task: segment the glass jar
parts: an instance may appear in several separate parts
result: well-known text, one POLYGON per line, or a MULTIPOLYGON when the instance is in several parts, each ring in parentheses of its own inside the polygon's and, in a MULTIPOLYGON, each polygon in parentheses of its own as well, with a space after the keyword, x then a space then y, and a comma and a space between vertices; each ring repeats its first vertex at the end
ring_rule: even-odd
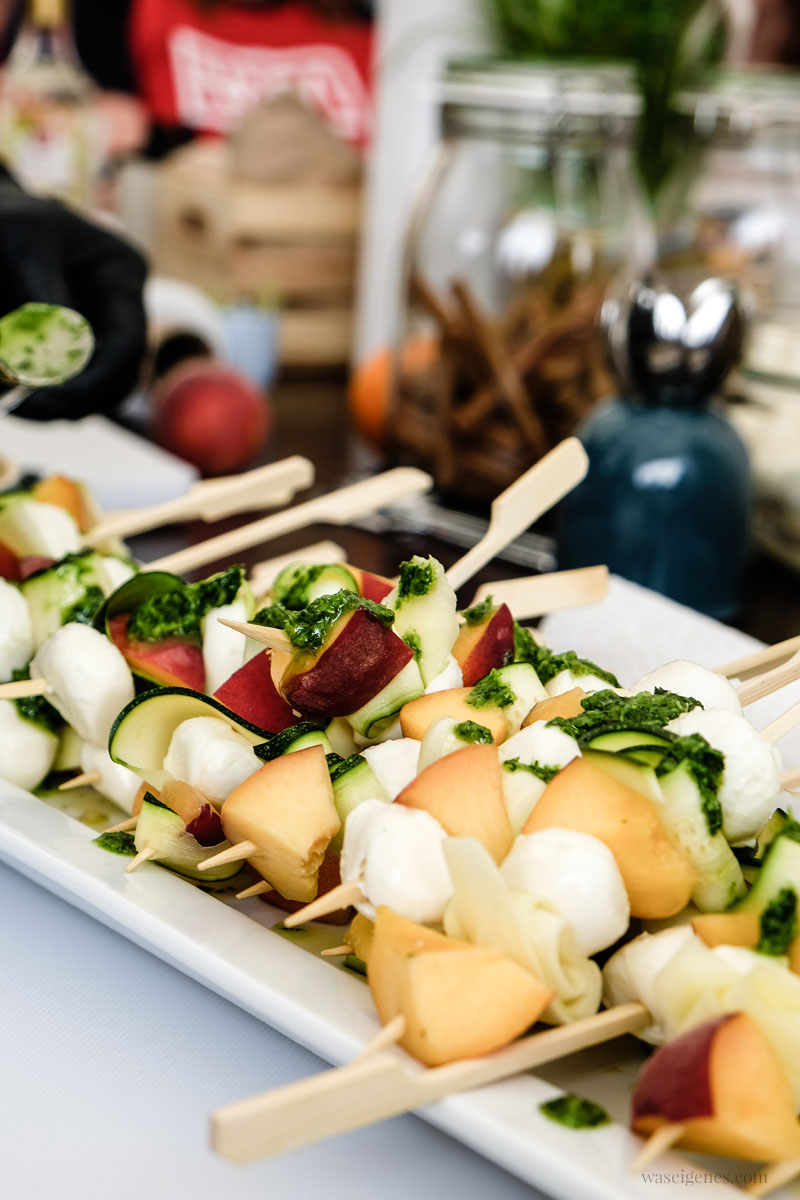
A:
POLYGON ((745 342, 741 368, 728 382, 729 416, 747 445, 752 461, 756 499, 753 526, 754 540, 770 554, 800 569, 800 488, 797 464, 800 447, 800 73, 755 68, 716 74, 705 87, 680 97, 681 106, 693 123, 697 144, 706 146, 685 204, 685 229, 700 254, 706 273, 735 277, 750 302, 750 330, 745 342))
POLYGON ((652 244, 632 165, 631 144, 641 103, 632 72, 623 66, 471 60, 451 63, 440 87, 441 144, 410 225, 405 264, 405 301, 396 347, 390 433, 395 459, 431 470, 441 490, 463 501, 488 501, 577 426, 593 403, 612 388, 596 317, 610 277, 621 268, 632 269, 651 255, 652 244))

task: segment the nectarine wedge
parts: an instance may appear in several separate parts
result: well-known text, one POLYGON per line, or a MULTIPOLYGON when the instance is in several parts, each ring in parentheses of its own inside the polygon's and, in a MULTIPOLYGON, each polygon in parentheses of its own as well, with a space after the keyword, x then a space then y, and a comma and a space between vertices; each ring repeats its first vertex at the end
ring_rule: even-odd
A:
POLYGON ((457 1059, 487 1054, 512 1041, 532 1025, 552 1000, 552 992, 532 974, 492 947, 479 947, 451 938, 402 917, 382 906, 378 912, 369 956, 368 983, 379 1015, 384 1025, 401 1013, 407 1024, 400 1044, 422 1062, 433 1067, 457 1059))
POLYGON ((403 734, 421 741, 426 731, 431 724, 443 717, 449 717, 459 722, 469 721, 478 723, 490 729, 496 745, 500 744, 509 734, 509 727, 501 709, 489 706, 478 709, 465 703, 472 690, 468 686, 435 692, 421 696, 405 704, 400 712, 400 721, 403 734))
POLYGON ((505 804, 500 760, 495 745, 469 745, 436 761, 422 771, 397 796, 395 803, 426 811, 435 818, 450 835, 477 838, 497 862, 501 862, 511 848, 513 836, 505 804))
POLYGON ((791 1088, 778 1058, 751 1017, 743 1013, 730 1013, 694 1028, 658 1050, 640 1072, 632 1098, 631 1125, 634 1131, 648 1137, 663 1125, 682 1125, 682 1133, 676 1144, 686 1149, 769 1162, 800 1156, 800 1127, 795 1110, 791 1088))
POLYGON ((514 623, 512 615, 506 604, 487 608, 486 616, 476 621, 470 621, 468 611, 466 620, 460 627, 452 651, 461 668, 464 684, 470 687, 491 670, 500 667, 513 660, 514 650, 514 623))
POLYGON ((527 727, 539 720, 550 721, 557 717, 568 719, 580 715, 583 711, 582 700, 587 696, 583 689, 576 687, 557 696, 543 700, 534 706, 522 723, 522 727, 527 727))
POLYGON ((252 842, 258 849, 247 858, 253 866, 286 899, 309 902, 317 896, 319 871, 328 845, 341 825, 333 801, 333 792, 323 747, 316 745, 274 759, 253 773, 226 798, 221 813, 226 836, 231 843, 252 842))

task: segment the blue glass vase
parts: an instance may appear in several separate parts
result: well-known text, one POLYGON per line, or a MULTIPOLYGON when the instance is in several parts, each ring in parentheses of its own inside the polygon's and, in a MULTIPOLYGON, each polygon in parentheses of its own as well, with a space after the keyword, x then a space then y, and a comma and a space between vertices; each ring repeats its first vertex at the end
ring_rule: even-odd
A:
POLYGON ((747 550, 751 489, 748 456, 739 436, 711 401, 671 403, 662 399, 616 397, 600 404, 578 432, 591 462, 585 481, 562 502, 559 513, 559 567, 571 568, 603 562, 615 573, 660 592, 688 606, 722 620, 732 619, 739 605, 739 591, 747 550))

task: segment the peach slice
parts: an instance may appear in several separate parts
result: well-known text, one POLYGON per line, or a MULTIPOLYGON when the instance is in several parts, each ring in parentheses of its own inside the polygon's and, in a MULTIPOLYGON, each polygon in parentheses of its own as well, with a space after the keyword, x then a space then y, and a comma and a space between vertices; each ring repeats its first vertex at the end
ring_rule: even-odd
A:
POLYGON ((450 835, 476 838, 485 846, 496 862, 500 863, 512 847, 513 835, 504 799, 502 772, 497 747, 490 745, 470 745, 435 761, 418 774, 396 798, 395 803, 426 811, 435 818, 450 835))
POLYGON ((796 1116, 791 1088, 778 1058, 751 1017, 743 1013, 730 1013, 694 1028, 656 1051, 639 1074, 632 1098, 631 1127, 636 1132, 648 1137, 664 1125, 682 1125, 682 1133, 675 1144, 686 1149, 769 1162, 800 1156, 800 1124, 796 1116))
POLYGON ((579 715, 583 712, 582 701, 587 695, 581 688, 576 687, 555 697, 549 698, 536 704, 522 723, 523 728, 541 720, 549 721, 559 716, 568 719, 579 715))
POLYGON ((509 1043, 534 1023, 552 999, 552 992, 532 974, 492 947, 478 947, 446 936, 401 917, 388 908, 379 907, 369 954, 368 982, 379 1015, 384 1025, 401 1013, 407 1024, 399 1044, 422 1062, 432 1067, 457 1059, 487 1054, 509 1043))
POLYGON ((292 709, 313 716, 344 716, 356 712, 383 689, 414 656, 413 650, 394 633, 391 627, 361 606, 339 618, 317 654, 298 653, 294 655, 281 681, 281 692, 292 709))
POLYGON ((421 696, 405 704, 400 711, 400 721, 403 735, 421 741, 430 724, 445 716, 460 722, 471 721, 487 727, 498 745, 509 736, 509 727, 501 708, 490 705, 477 708, 465 703, 472 689, 467 686, 435 692, 421 696))
POLYGON ((615 856, 628 892, 632 916, 655 919, 675 915, 688 904, 696 879, 694 871, 680 846, 664 825, 655 803, 583 758, 576 758, 549 783, 523 828, 525 834, 552 827, 562 827, 594 835, 606 844, 615 856))
POLYGON ((272 760, 251 775, 231 793, 224 802, 221 815, 226 837, 233 845, 248 842, 257 848, 246 856, 252 866, 286 899, 310 902, 317 894, 319 873, 328 844, 340 827, 323 746, 316 745, 272 760))
POLYGON ((514 650, 514 623, 512 615, 506 603, 489 609, 483 620, 472 624, 467 621, 461 625, 452 652, 461 667, 464 685, 471 687, 491 670, 500 667, 513 660, 514 650))

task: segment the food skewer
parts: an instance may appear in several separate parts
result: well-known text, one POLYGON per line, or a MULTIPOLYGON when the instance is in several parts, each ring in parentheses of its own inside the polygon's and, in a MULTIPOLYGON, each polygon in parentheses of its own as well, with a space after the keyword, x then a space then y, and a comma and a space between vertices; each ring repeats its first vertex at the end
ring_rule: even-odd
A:
POLYGON ((75 789, 82 786, 93 786, 101 782, 102 776, 100 770, 95 768, 72 777, 59 785, 58 791, 66 791, 75 789))
POLYGON ((314 479, 314 465, 303 456, 291 456, 278 462, 223 480, 212 480, 199 482, 184 496, 155 505, 109 514, 85 534, 83 540, 85 545, 95 547, 114 537, 123 538, 175 522, 199 519, 208 522, 251 509, 288 503, 296 492, 311 485, 314 479))
POLYGON ((147 564, 147 569, 173 572, 181 574, 315 522, 335 524, 345 524, 389 504, 426 492, 433 486, 433 479, 425 472, 409 467, 398 467, 375 476, 341 488, 209 539, 147 564))
POLYGON ((484 1058, 457 1061, 440 1067, 422 1068, 398 1054, 380 1053, 356 1059, 351 1064, 220 1108, 212 1114, 212 1149, 228 1160, 244 1163, 280 1153, 426 1105, 452 1093, 486 1085, 645 1027, 650 1017, 645 1005, 633 1003, 616 1007, 580 1021, 525 1037, 484 1058))
POLYGON ((747 1185, 742 1189, 747 1196, 763 1196, 768 1194, 794 1179, 800 1172, 800 1159, 793 1159, 771 1165, 760 1177, 747 1185))
POLYGON ((800 649, 800 634, 763 648, 716 668, 716 672, 728 678, 738 678, 742 680, 749 676, 760 674, 766 669, 782 660, 789 658, 800 649))
POLYGON ((489 526, 480 541, 447 570, 447 577, 453 588, 458 589, 539 517, 551 508, 583 479, 588 469, 588 458, 579 440, 573 437, 564 440, 507 488, 492 502, 489 526))
POLYGON ((767 671, 741 686, 737 691, 738 698, 743 707, 762 699, 792 682, 800 678, 800 651, 797 651, 786 663, 767 671))
POLYGON ((470 605, 478 604, 490 596, 496 604, 506 603, 518 621, 524 620, 557 611, 563 608, 594 604, 602 600, 608 592, 609 576, 608 568, 604 565, 589 567, 498 581, 481 585, 475 593, 470 605))

